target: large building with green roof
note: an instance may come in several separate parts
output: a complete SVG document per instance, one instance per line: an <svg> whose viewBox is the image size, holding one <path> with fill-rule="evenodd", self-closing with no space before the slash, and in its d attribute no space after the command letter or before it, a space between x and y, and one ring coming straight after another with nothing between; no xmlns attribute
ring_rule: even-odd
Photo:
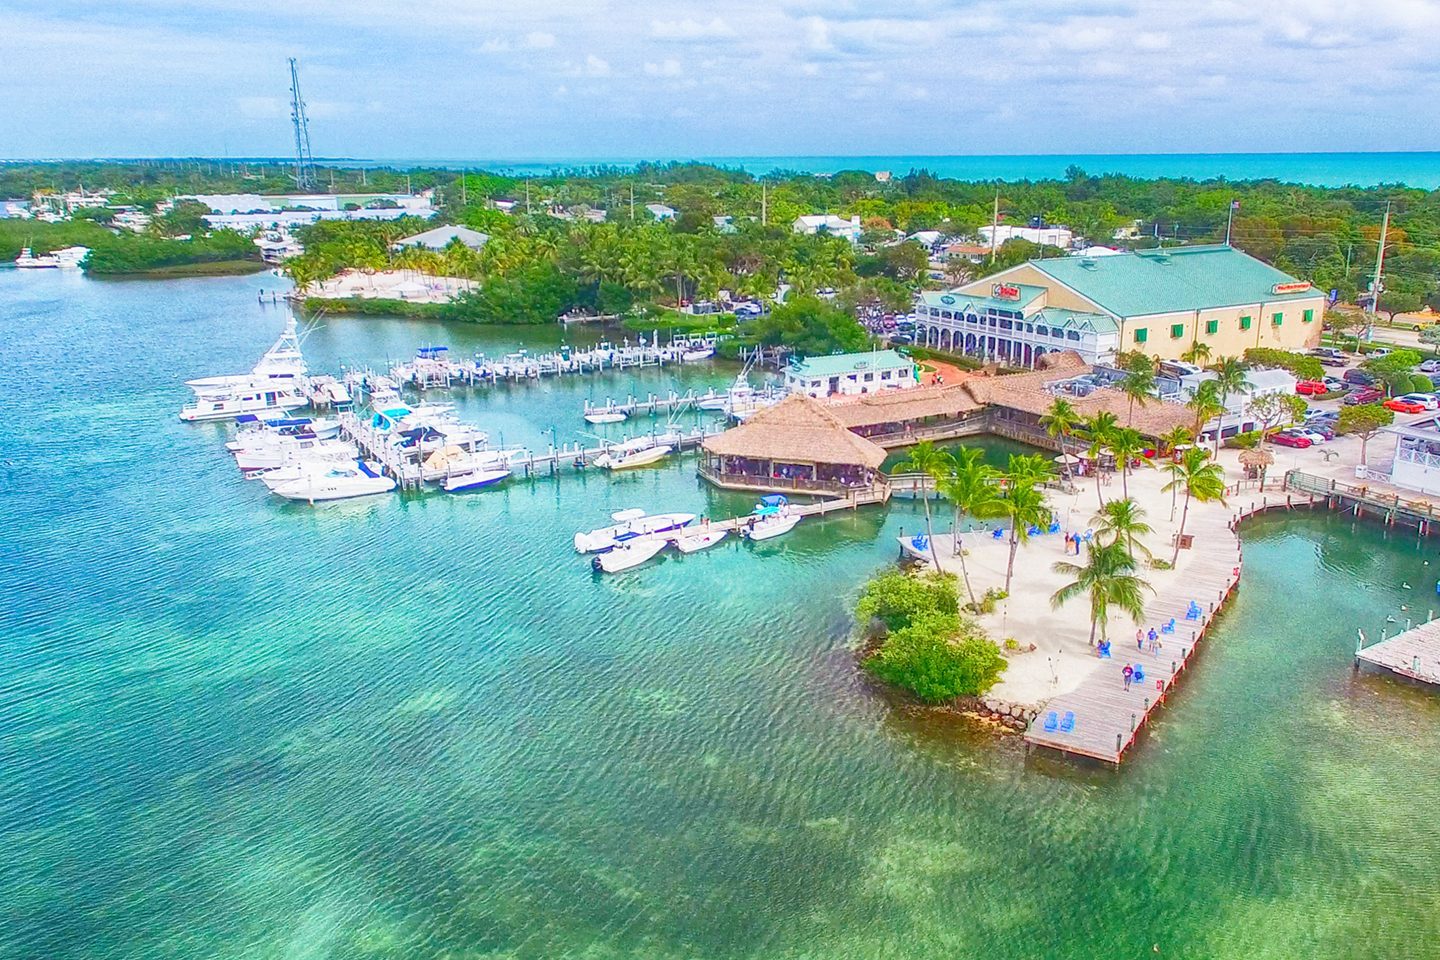
<svg viewBox="0 0 1440 960"><path fill-rule="evenodd" d="M1089 363L1110 363L1119 352L1139 351L1163 360L1198 354L1212 359L1241 355L1246 348L1267 346L1296 351L1318 344L1325 298L1319 290L1226 244L1148 250L1103 257L1058 257L1031 261L950 291L924 293L918 308L916 340L924 345L1022 367L1033 367L1047 353L1072 349Z"/></svg>

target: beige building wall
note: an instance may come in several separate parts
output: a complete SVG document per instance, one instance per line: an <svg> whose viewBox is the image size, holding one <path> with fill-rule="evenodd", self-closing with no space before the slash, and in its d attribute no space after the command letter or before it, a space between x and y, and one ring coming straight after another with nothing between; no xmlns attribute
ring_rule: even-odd
<svg viewBox="0 0 1440 960"><path fill-rule="evenodd" d="M959 288L962 292L982 296L989 296L993 283L1002 282L1017 283L1046 288L1047 292L1038 305L1096 313L1107 313L1092 302L1053 280L1047 275L1028 264L1021 264L984 279L964 285Z"/></svg>
<svg viewBox="0 0 1440 960"><path fill-rule="evenodd" d="M1137 351L1163 359L1178 359L1197 342L1209 344L1211 362L1227 357L1241 357L1246 349L1258 347L1303 351L1319 345L1325 300L1322 294L1311 298L1210 309L1198 311L1122 319L1120 350ZM1136 332L1145 331L1144 342L1137 341ZM1249 318L1248 330L1244 325L1244 318ZM1281 323L1274 323L1278 314ZM1305 319L1307 310L1311 319Z"/></svg>

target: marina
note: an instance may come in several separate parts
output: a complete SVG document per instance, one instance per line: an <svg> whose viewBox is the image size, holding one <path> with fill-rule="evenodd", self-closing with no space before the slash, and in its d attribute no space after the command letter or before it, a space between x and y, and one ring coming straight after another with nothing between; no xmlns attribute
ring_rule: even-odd
<svg viewBox="0 0 1440 960"><path fill-rule="evenodd" d="M1362 664L1381 669L1403 678L1432 686L1440 685L1440 621L1433 620L1404 630L1391 637L1382 639L1370 645L1364 645L1362 636L1355 655L1357 668Z"/></svg>

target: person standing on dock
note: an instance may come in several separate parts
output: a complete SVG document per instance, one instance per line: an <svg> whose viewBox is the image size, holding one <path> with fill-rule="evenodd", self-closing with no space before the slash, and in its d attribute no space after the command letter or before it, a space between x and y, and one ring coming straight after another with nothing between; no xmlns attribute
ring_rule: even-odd
<svg viewBox="0 0 1440 960"><path fill-rule="evenodd" d="M1126 691L1130 689L1134 672L1133 667L1127 663L1122 670L1123 683Z"/></svg>

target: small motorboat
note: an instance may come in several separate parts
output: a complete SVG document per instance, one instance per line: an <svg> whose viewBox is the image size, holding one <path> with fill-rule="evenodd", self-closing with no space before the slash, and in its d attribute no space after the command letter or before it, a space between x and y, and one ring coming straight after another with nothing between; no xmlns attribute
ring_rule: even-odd
<svg viewBox="0 0 1440 960"><path fill-rule="evenodd" d="M667 540L656 538L614 548L592 558L592 569L598 572L615 573L636 567L648 561L660 553L666 545Z"/></svg>
<svg viewBox="0 0 1440 960"><path fill-rule="evenodd" d="M674 447L665 441L668 437L640 437L611 447L592 462L595 466L614 471L635 468L652 464L661 460L673 452Z"/></svg>
<svg viewBox="0 0 1440 960"><path fill-rule="evenodd" d="M595 425L611 424L624 422L628 419L628 415L622 412L598 412L586 414L584 418L586 422Z"/></svg>
<svg viewBox="0 0 1440 960"><path fill-rule="evenodd" d="M455 476L446 480L443 485L446 492L454 493L474 490L495 485L512 475L509 469L481 469L472 472Z"/></svg>
<svg viewBox="0 0 1440 960"><path fill-rule="evenodd" d="M696 362L714 357L715 352L714 348L707 347L689 350L682 353L682 360L685 362Z"/></svg>
<svg viewBox="0 0 1440 960"><path fill-rule="evenodd" d="M711 547L725 539L728 534L726 530L706 530L697 533L676 538L674 542L677 549L684 554L691 554Z"/></svg>
<svg viewBox="0 0 1440 960"><path fill-rule="evenodd" d="M613 513L611 519L617 522L610 526L587 532L576 533L573 541L575 550L580 553L603 552L621 545L627 541L647 534L662 533L682 528L694 521L696 515L685 513L646 515L643 510L633 509Z"/></svg>
<svg viewBox="0 0 1440 960"><path fill-rule="evenodd" d="M742 536L752 541L762 541L783 535L795 527L801 520L802 516L791 514L776 514L758 520L742 530Z"/></svg>

